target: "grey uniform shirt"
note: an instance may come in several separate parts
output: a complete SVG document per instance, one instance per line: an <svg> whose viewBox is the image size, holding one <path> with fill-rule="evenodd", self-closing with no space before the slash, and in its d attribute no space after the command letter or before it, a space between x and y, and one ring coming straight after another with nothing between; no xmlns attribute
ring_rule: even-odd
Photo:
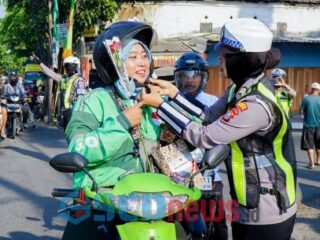
<svg viewBox="0 0 320 240"><path fill-rule="evenodd" d="M63 78L63 76L61 74L57 73L55 73L52 69L48 68L45 64L41 63L40 62L40 66L44 74L48 76L58 82L60 82Z"/></svg>
<svg viewBox="0 0 320 240"><path fill-rule="evenodd" d="M228 144L234 141L236 141L253 133L264 129L268 129L271 125L273 120L273 114L268 106L262 101L254 96L250 96L244 99L245 103L240 110L238 106L236 110L230 109L226 112L226 107L230 89L216 102L216 103L204 113L203 117L208 124L209 125L203 125L193 122L190 123L183 132L183 138L185 139L195 146L208 149L211 148L217 144ZM243 207L238 207L234 210L240 215L233 220L245 224L273 224L282 222L295 214L296 210L296 205L289 208L286 213L279 214L279 209L275 196L268 194L264 195L260 194L260 203L258 209L249 210ZM272 184L269 180L269 175L266 168L262 167L258 169L260 177L261 185L265 187L272 188Z"/></svg>
<svg viewBox="0 0 320 240"><path fill-rule="evenodd" d="M86 91L87 84L85 80L81 77L79 76L73 83L73 87L72 85L73 91L71 92L70 99L75 99L80 95L84 95ZM56 73L45 65L46 64L41 63L40 66L43 72L48 76L58 82L63 81L64 79L63 75Z"/></svg>

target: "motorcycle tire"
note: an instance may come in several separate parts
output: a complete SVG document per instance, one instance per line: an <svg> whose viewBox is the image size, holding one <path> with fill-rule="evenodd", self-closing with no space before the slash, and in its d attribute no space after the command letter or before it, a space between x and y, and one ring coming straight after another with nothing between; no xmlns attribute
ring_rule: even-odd
<svg viewBox="0 0 320 240"><path fill-rule="evenodd" d="M19 131L23 132L25 128L24 127L23 118L21 114L19 117L19 124L18 122L19 127Z"/></svg>
<svg viewBox="0 0 320 240"><path fill-rule="evenodd" d="M13 117L12 118L11 125L12 123L11 129L12 133L11 131L12 135L12 139L16 139L15 138L17 134L17 119Z"/></svg>

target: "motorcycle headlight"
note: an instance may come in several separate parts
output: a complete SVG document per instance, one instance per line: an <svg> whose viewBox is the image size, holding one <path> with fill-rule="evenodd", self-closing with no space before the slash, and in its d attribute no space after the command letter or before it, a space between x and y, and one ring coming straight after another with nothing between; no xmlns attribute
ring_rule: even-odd
<svg viewBox="0 0 320 240"><path fill-rule="evenodd" d="M11 101L15 102L19 101L19 97L17 96L11 96L10 99Z"/></svg>
<svg viewBox="0 0 320 240"><path fill-rule="evenodd" d="M172 196L172 194L168 192L158 193L144 193L136 192L126 196L112 196L110 200L117 209L123 212L130 213L130 214L144 218L148 220L153 219L161 219L178 211L182 209L186 203L188 199L188 195L180 195Z"/></svg>

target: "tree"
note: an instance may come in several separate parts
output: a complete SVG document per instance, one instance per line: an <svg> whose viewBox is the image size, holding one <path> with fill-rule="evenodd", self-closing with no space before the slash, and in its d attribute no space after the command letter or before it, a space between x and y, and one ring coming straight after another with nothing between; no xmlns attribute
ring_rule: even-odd
<svg viewBox="0 0 320 240"><path fill-rule="evenodd" d="M35 52L43 61L50 59L49 45L48 12L48 0L5 0L4 2L7 14L0 22L0 45L11 50L17 58L26 57ZM102 26L107 21L113 18L114 15L117 8L117 1L111 0L78 0L75 14L74 29L74 38L75 42L83 33L85 29L95 25ZM70 7L70 0L59 0L59 23L63 23L67 21Z"/></svg>

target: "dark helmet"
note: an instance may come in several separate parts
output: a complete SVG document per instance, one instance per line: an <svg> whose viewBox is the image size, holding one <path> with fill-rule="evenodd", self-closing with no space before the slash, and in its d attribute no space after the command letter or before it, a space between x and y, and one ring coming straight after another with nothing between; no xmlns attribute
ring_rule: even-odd
<svg viewBox="0 0 320 240"><path fill-rule="evenodd" d="M184 93L184 91L181 80L184 75L189 76L187 77L201 76L201 84L197 90L197 94L201 91L206 87L208 79L208 63L199 53L193 52L187 52L182 55L176 62L175 66L176 68L174 72L175 81L178 88L182 90Z"/></svg>
<svg viewBox="0 0 320 240"><path fill-rule="evenodd" d="M16 71L10 71L9 76L8 74L9 79L17 78L18 80L18 75Z"/></svg>
<svg viewBox="0 0 320 240"><path fill-rule="evenodd" d="M13 86L17 85L18 81L18 76L17 72L13 71L11 71L8 76L9 77L9 81L12 86Z"/></svg>
<svg viewBox="0 0 320 240"><path fill-rule="evenodd" d="M117 72L113 65L110 57L104 44L104 41L107 39L111 40L113 37L117 37L121 40L122 48L131 40L136 39L143 42L149 49L153 35L153 31L152 27L144 23L140 22L131 22L125 21L114 23L107 28L96 40L93 52L93 57L96 68L99 76L104 83L110 84L119 79Z"/></svg>

